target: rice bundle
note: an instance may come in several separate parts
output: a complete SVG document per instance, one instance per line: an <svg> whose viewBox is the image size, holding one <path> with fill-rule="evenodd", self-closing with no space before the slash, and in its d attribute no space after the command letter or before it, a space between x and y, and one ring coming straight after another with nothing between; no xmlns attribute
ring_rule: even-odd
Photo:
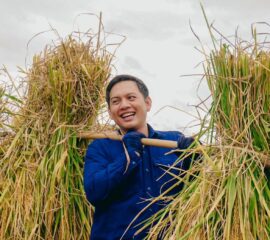
<svg viewBox="0 0 270 240"><path fill-rule="evenodd" d="M186 239L241 240L270 239L270 191L267 177L269 170L265 169L266 162L270 160L270 53L267 48L268 42L260 43L256 40L258 35L254 34L254 42L250 44L236 39L235 45L223 43L206 58L205 74L211 93L213 102L210 111L210 125L207 130L208 144L202 146L198 145L193 151L201 150L203 161L195 163L182 180L185 184L184 188L165 209L156 214L145 226L152 224L148 239L154 240L161 236L163 240ZM171 199L162 196L158 199L170 200ZM190 150L186 150L186 154L190 154Z"/></svg>
<svg viewBox="0 0 270 240"><path fill-rule="evenodd" d="M104 87L109 76L112 56L99 41L101 33L97 35L87 35L87 41L83 41L79 34L72 34L53 46L46 46L42 54L34 56L31 69L25 73L28 88L26 97L16 117L13 121L14 136L10 142L3 147L7 150L0 162L1 195L0 200L0 239L89 239L92 211L84 195L82 179L83 157L86 145L85 141L76 138L76 132L85 128L91 128L95 123L97 115L104 101Z"/></svg>

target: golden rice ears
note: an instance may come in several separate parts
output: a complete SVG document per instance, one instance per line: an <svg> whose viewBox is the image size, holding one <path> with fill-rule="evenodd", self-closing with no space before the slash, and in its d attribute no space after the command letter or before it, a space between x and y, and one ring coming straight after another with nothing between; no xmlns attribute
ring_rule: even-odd
<svg viewBox="0 0 270 240"><path fill-rule="evenodd" d="M207 141L201 148L203 160L194 164L192 168L188 170L183 178L179 178L179 183L184 182L185 186L183 190L173 198L169 205L150 219L145 226L151 226L148 239L158 239L158 234L163 240L178 239L213 239L217 240L242 239L270 239L270 188L265 167L266 161L270 161L270 60L269 43L266 39L259 43L259 35L254 34L253 42L249 43L237 38L232 43L225 36L219 45L213 36L215 29L208 25L215 47L209 54L204 52L206 58L204 64L205 76L211 93L212 103L207 116L202 123L202 129L206 129L204 136ZM170 200L170 197L161 196L153 201L160 199Z"/></svg>
<svg viewBox="0 0 270 240"><path fill-rule="evenodd" d="M60 39L59 44L46 46L42 53L34 56L32 66L26 73L25 79L27 87L26 94L21 103L15 118L12 122L14 134L5 144L0 163L0 221L0 239L89 239L93 210L87 201L84 193L82 177L84 163L83 158L87 142L76 138L76 131L94 126L98 114L104 103L104 87L110 75L111 66L113 55L106 50L106 46L99 35L88 35L87 41L83 41L78 34L72 34L64 40Z"/></svg>

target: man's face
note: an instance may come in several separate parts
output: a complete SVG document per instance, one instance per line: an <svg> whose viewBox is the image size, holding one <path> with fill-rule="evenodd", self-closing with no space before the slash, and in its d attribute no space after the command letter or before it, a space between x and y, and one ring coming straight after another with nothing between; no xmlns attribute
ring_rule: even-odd
<svg viewBox="0 0 270 240"><path fill-rule="evenodd" d="M146 120L147 112L149 112L151 108L151 101L150 97L145 98L139 90L135 82L131 81L124 81L118 83L113 86L110 93L109 112L110 116L121 129L126 132L131 129L139 131L144 129L146 125Z"/></svg>

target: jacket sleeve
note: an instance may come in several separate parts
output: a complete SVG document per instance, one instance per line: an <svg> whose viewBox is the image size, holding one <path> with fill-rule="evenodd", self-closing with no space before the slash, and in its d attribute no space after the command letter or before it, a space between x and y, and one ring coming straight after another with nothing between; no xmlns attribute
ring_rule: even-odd
<svg viewBox="0 0 270 240"><path fill-rule="evenodd" d="M87 150L85 158L84 173L84 186L87 198L90 203L94 206L108 197L111 191L115 189L130 173L134 169L136 168L141 160L141 158L135 154L130 156L131 162L126 172L125 170L127 162L126 157L124 151L113 157L113 161L110 161L106 155L105 147L102 146L99 141L95 141L91 144L90 144ZM111 146L105 146L108 148Z"/></svg>

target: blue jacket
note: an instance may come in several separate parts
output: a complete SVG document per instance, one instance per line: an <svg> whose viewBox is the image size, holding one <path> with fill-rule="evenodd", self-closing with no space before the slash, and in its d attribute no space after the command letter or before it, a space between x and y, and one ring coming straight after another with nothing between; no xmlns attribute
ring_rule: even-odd
<svg viewBox="0 0 270 240"><path fill-rule="evenodd" d="M157 147L145 146L143 153L140 157L135 154L130 157L131 161L126 173L125 171L127 162L122 142L108 139L99 139L92 142L89 146L85 157L84 180L84 185L87 198L91 204L95 207L94 219L90 239L93 240L119 240L136 215L149 203L149 199L157 196L171 186L176 182L169 173L163 173L175 162L178 157L175 153L164 155L172 149ZM140 228L137 224L148 218L163 207L165 206L160 203L156 203L143 212L127 231L122 239L127 240L135 239L140 240L146 236L146 231L138 235L134 236L135 232ZM187 148L191 143L190 138L185 138L182 133L173 131L155 131L152 127L148 125L149 133L149 138L172 140L177 141L180 137L181 141L181 148ZM169 170L178 176L180 169L187 169L190 164L190 158L186 158L185 160L178 163L179 170ZM172 194L180 191L183 186L180 185L169 193Z"/></svg>

